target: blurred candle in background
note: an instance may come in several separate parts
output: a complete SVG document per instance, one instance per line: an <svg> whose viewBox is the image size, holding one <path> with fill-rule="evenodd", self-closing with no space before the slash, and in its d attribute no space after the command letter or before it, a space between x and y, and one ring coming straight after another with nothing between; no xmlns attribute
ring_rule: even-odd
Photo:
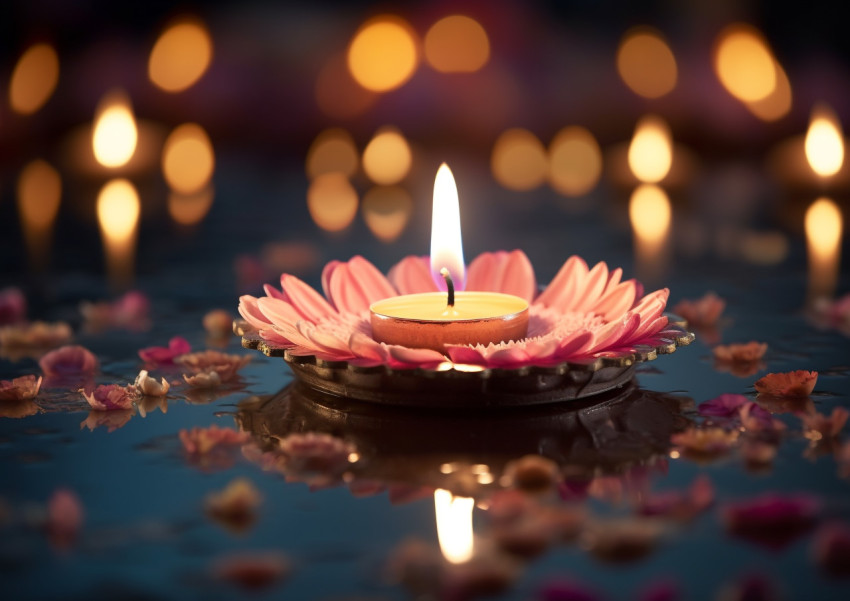
<svg viewBox="0 0 850 601"><path fill-rule="evenodd" d="M843 227L843 219L840 211L833 201L827 198L820 198L813 203L806 212L805 225L809 264L809 288L808 293L809 301L814 301L819 298L832 296L835 291L839 271L841 243Z"/></svg>
<svg viewBox="0 0 850 601"><path fill-rule="evenodd" d="M35 113L47 102L52 95L57 85L59 76L59 61L57 53L53 47L43 42L32 46L23 53L13 70L9 86L9 103L12 110L19 114L28 115Z"/></svg>
<svg viewBox="0 0 850 601"><path fill-rule="evenodd" d="M105 252L107 272L111 284L115 290L123 290L132 285L138 222L140 214L140 200L135 188L127 179L115 179L106 183L100 191L97 201L97 214Z"/></svg>
<svg viewBox="0 0 850 601"><path fill-rule="evenodd" d="M832 109L822 103L813 108L809 127L805 139L804 145L806 157L813 171L821 178L830 178L840 171L844 160L844 147L840 122Z"/></svg>
<svg viewBox="0 0 850 601"><path fill-rule="evenodd" d="M474 498L456 497L449 490L437 489L434 494L437 531L440 548L446 560L454 564L465 563L472 558L474 550L474 542L472 516L474 505Z"/></svg>
<svg viewBox="0 0 850 601"><path fill-rule="evenodd" d="M17 187L18 210L32 267L39 272L46 267L50 251L52 230L59 209L61 197L61 179L58 171L43 160L36 160L26 165L19 176Z"/></svg>
<svg viewBox="0 0 850 601"><path fill-rule="evenodd" d="M669 128L665 121L659 117L652 115L647 115L638 122L628 151L628 163L631 170L637 179L644 183L657 183L663 180L670 171L673 159L672 136Z"/></svg>
<svg viewBox="0 0 850 601"><path fill-rule="evenodd" d="M113 168L124 166L129 162L136 150L138 139L138 131L129 98L123 90L113 90L103 97L97 108L95 122L92 133L92 145L95 158L103 166Z"/></svg>
<svg viewBox="0 0 850 601"><path fill-rule="evenodd" d="M213 54L213 43L208 30L202 22L193 17L182 17L168 26L158 38L151 51L148 62L148 76L155 85L166 92L175 93L182 92L196 83L206 72L211 62Z"/></svg>

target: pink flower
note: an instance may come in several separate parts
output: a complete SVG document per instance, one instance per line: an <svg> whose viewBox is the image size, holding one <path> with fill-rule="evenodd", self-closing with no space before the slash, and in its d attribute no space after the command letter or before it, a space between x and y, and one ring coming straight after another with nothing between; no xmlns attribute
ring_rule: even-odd
<svg viewBox="0 0 850 601"><path fill-rule="evenodd" d="M290 562L283 554L272 552L243 552L219 558L213 565L213 572L215 577L232 583L249 590L259 590L268 588L286 576L290 570Z"/></svg>
<svg viewBox="0 0 850 601"><path fill-rule="evenodd" d="M32 323L11 325L0 328L0 347L8 349L43 349L52 348L66 343L71 340L72 330L68 324L64 322L49 323L37 321Z"/></svg>
<svg viewBox="0 0 850 601"><path fill-rule="evenodd" d="M0 290L0 326L18 323L24 321L26 317L27 306L26 299L20 289L11 287Z"/></svg>
<svg viewBox="0 0 850 601"><path fill-rule="evenodd" d="M800 370L796 371L783 373L770 373L755 382L755 389L761 394L780 397L805 398L811 394L816 384L818 376L818 372L814 371L809 371Z"/></svg>
<svg viewBox="0 0 850 601"><path fill-rule="evenodd" d="M447 348L446 354L453 362L494 367L513 367L530 364L551 365L568 360L630 354L637 345L652 345L677 335L667 329L667 318L662 316L670 292L664 288L643 297L641 285L633 280L621 281L622 270L609 271L604 262L590 269L580 257L571 257L543 292L536 296L536 278L529 260L522 251L501 252L480 254L469 266L467 290L491 290L519 295L531 302L528 339L486 346L454 346ZM408 256L391 269L388 280L365 258L357 256L346 262L333 261L325 267L322 277L325 298L293 275L281 275L282 291L266 284L264 297L241 296L239 312L268 343L285 348L294 355L312 355L325 360L343 360L358 365L387 365L394 368L435 367L446 360L446 356L434 350L409 348L375 342L372 335L368 307L375 301L399 295L437 290L426 258Z"/></svg>
<svg viewBox="0 0 850 601"><path fill-rule="evenodd" d="M815 534L812 546L812 553L817 564L831 576L840 577L850 576L850 527L840 522L831 522L823 525Z"/></svg>
<svg viewBox="0 0 850 601"><path fill-rule="evenodd" d="M191 352L191 345L184 337L176 336L170 339L168 347L149 347L138 350L139 357L147 363L157 365L168 365L173 364L175 357Z"/></svg>
<svg viewBox="0 0 850 601"><path fill-rule="evenodd" d="M731 362L750 363L758 361L763 357L767 350L767 344L753 341L743 344L739 344L719 345L713 348L713 352L715 359L722 362Z"/></svg>
<svg viewBox="0 0 850 601"><path fill-rule="evenodd" d="M820 511L820 503L814 498L806 494L787 495L768 494L749 500L726 504L721 510L721 516L729 532L738 536L776 548L782 548L812 527Z"/></svg>
<svg viewBox="0 0 850 601"><path fill-rule="evenodd" d="M83 396L94 410L99 411L126 410L130 409L135 398L135 389L129 386L125 387L115 384L101 385L92 391L82 391Z"/></svg>
<svg viewBox="0 0 850 601"><path fill-rule="evenodd" d="M28 375L10 380L4 380L0 381L0 401L9 401L16 402L35 398L39 391L42 381L42 376L37 377L33 375Z"/></svg>
<svg viewBox="0 0 850 601"><path fill-rule="evenodd" d="M850 416L850 411L841 407L835 407L829 417L816 411L814 414L805 414L800 416L805 429L805 436L809 439L814 441L833 438L837 437Z"/></svg>
<svg viewBox="0 0 850 601"><path fill-rule="evenodd" d="M737 416L741 406L749 401L745 396L738 394L723 394L715 398L700 404L698 408L699 413L704 416L730 418Z"/></svg>
<svg viewBox="0 0 850 601"><path fill-rule="evenodd" d="M688 324L697 327L709 327L714 326L725 308L726 304L725 300L719 297L713 292L709 292L701 298L694 300L682 300L673 307L673 312L678 315L687 320Z"/></svg>
<svg viewBox="0 0 850 601"><path fill-rule="evenodd" d="M54 546L61 548L67 548L71 546L76 538L83 523L84 517L82 506L76 494L66 489L57 489L52 495L48 502L47 511L47 533Z"/></svg>
<svg viewBox="0 0 850 601"><path fill-rule="evenodd" d="M45 355L38 363L46 376L61 377L79 375L89 375L95 372L99 366L98 360L90 351L79 345L61 347Z"/></svg>
<svg viewBox="0 0 850 601"><path fill-rule="evenodd" d="M336 473L344 471L350 464L355 447L342 439L323 433L308 432L303 434L299 433L291 434L280 441L280 448L287 456L292 467L297 470Z"/></svg>
<svg viewBox="0 0 850 601"><path fill-rule="evenodd" d="M98 330L106 328L123 328L133 331L141 331L150 326L149 320L150 302L146 295L138 291L130 291L112 303L106 302L93 303L87 302L81 303L80 310L88 326L93 329Z"/></svg>
<svg viewBox="0 0 850 601"><path fill-rule="evenodd" d="M229 354L213 350L208 350L200 352L185 354L176 358L174 362L187 368L194 374L208 373L206 374L216 373L219 377L221 382L228 382L234 378L239 370L250 362L251 356Z"/></svg>
<svg viewBox="0 0 850 601"><path fill-rule="evenodd" d="M183 430L179 431L179 437L187 453L194 455L202 455L207 454L218 448L242 445L250 439L250 434L227 428L221 428L212 424L209 428L202 428L196 427L191 430Z"/></svg>
<svg viewBox="0 0 850 601"><path fill-rule="evenodd" d="M644 498L638 510L641 515L648 516L657 516L668 517L680 521L689 521L709 508L714 503L714 489L709 479L704 475L698 477L687 490L683 492L675 491L651 494Z"/></svg>

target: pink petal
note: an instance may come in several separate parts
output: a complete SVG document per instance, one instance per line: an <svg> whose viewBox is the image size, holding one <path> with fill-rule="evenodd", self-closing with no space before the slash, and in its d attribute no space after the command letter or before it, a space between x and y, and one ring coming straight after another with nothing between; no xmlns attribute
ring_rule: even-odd
<svg viewBox="0 0 850 601"><path fill-rule="evenodd" d="M354 332L349 339L348 345L352 353L358 357L369 359L381 362L386 362L389 356L389 354L385 347L370 337L360 332Z"/></svg>
<svg viewBox="0 0 850 601"><path fill-rule="evenodd" d="M281 277L281 284L288 301L303 317L315 323L323 319L337 314L333 307L316 291L297 277L284 273Z"/></svg>
<svg viewBox="0 0 850 601"><path fill-rule="evenodd" d="M257 305L260 312L267 322L272 325L294 327L297 323L303 319L293 306L287 302L276 298L264 297L257 300Z"/></svg>
<svg viewBox="0 0 850 601"><path fill-rule="evenodd" d="M733 417L737 415L740 407L748 402L747 397L739 394L723 394L715 398L700 404L698 408L700 415L714 417Z"/></svg>
<svg viewBox="0 0 850 601"><path fill-rule="evenodd" d="M331 278L333 273L343 262L336 260L332 260L325 265L322 272L321 279L322 289L326 298L331 299L333 305L333 297L331 293L330 284Z"/></svg>
<svg viewBox="0 0 850 601"><path fill-rule="evenodd" d="M52 495L48 503L47 512L47 528L51 541L56 545L63 548L71 545L81 529L84 519L84 512L80 501L76 494L66 489L57 489Z"/></svg>
<svg viewBox="0 0 850 601"><path fill-rule="evenodd" d="M415 349L394 345L390 345L388 350L392 359L401 364L395 366L402 367L406 366L413 367L423 367L444 362L447 358L439 352L429 349Z"/></svg>
<svg viewBox="0 0 850 601"><path fill-rule="evenodd" d="M20 289L12 287L0 290L0 326L18 323L24 321L26 317L27 306L26 299Z"/></svg>
<svg viewBox="0 0 850 601"><path fill-rule="evenodd" d="M98 361L92 353L80 345L70 345L61 347L45 355L38 363L45 375L50 376L87 375L96 371L99 365Z"/></svg>
<svg viewBox="0 0 850 601"><path fill-rule="evenodd" d="M260 330L270 325L270 323L260 310L258 304L258 299L249 295L242 295L239 300L238 312L247 322L256 329Z"/></svg>
<svg viewBox="0 0 850 601"><path fill-rule="evenodd" d="M565 312L570 310L580 284L588 274L588 267L582 258L574 255L568 258L555 277L541 294L536 298L535 303L546 307L552 307Z"/></svg>
<svg viewBox="0 0 850 601"><path fill-rule="evenodd" d="M286 295L281 291L269 284L264 284L263 288L266 294L266 296L283 300L286 300Z"/></svg>
<svg viewBox="0 0 850 601"><path fill-rule="evenodd" d="M487 361L479 348L467 346L448 346L446 350L452 361L457 364L476 365L486 365Z"/></svg>
<svg viewBox="0 0 850 601"><path fill-rule="evenodd" d="M172 364L175 358L191 351L191 346L185 338L178 336L170 338L168 347L149 347L138 350L139 357L144 361L151 364L165 365Z"/></svg>
<svg viewBox="0 0 850 601"><path fill-rule="evenodd" d="M323 278L327 283L326 293L338 311L358 314L367 310L373 302L397 295L395 290L384 276L372 264L362 257L356 255L347 263L336 264L330 271L326 268Z"/></svg>
<svg viewBox="0 0 850 601"><path fill-rule="evenodd" d="M401 295L439 291L430 273L430 261L429 257L408 256L392 267L389 273L389 280Z"/></svg>
<svg viewBox="0 0 850 601"><path fill-rule="evenodd" d="M612 321L619 318L632 307L635 301L637 293L637 287L634 280L627 280L605 291L593 310L596 313L602 315L606 321Z"/></svg>
<svg viewBox="0 0 850 601"><path fill-rule="evenodd" d="M516 295L529 301L533 299L537 291L537 286L533 268L527 256L520 249L509 252L501 251L490 253L482 253L469 265L466 290L473 290L490 291Z"/></svg>
<svg viewBox="0 0 850 601"><path fill-rule="evenodd" d="M578 331L569 336L559 341L559 347L556 356L559 360L564 360L585 354L588 348L593 344L594 338L592 333L587 331Z"/></svg>
<svg viewBox="0 0 850 601"><path fill-rule="evenodd" d="M608 279L608 270L606 262L598 262L590 271L577 298L573 304L573 310L580 313L588 312L594 310L606 286Z"/></svg>
<svg viewBox="0 0 850 601"><path fill-rule="evenodd" d="M812 393L817 382L818 372L814 371L797 370L785 373L770 373L755 382L755 389L761 394L783 397L796 398L806 398Z"/></svg>

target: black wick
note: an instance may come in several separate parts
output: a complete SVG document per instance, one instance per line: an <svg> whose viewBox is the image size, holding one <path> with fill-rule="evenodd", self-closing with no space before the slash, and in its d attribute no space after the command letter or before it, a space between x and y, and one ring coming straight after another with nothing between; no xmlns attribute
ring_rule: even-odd
<svg viewBox="0 0 850 601"><path fill-rule="evenodd" d="M447 307L453 307L455 302L455 293L453 281L449 272L447 268L443 267L440 271L441 276L443 277L446 282L448 293L448 298Z"/></svg>

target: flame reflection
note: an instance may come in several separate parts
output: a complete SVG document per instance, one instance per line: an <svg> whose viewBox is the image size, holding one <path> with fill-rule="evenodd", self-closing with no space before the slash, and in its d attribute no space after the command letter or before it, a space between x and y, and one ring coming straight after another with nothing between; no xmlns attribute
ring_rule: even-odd
<svg viewBox="0 0 850 601"><path fill-rule="evenodd" d="M353 176L357 170L359 162L358 152L351 134L345 130L337 128L323 130L315 139L308 150L306 162L306 169L308 177L313 178L326 173L340 173L348 177Z"/></svg>
<svg viewBox="0 0 850 601"><path fill-rule="evenodd" d="M59 173L53 167L43 160L35 160L25 166L19 177L17 185L17 204L24 234L33 266L39 269L44 268L49 251L51 231L59 209L61 197L61 179Z"/></svg>
<svg viewBox="0 0 850 601"><path fill-rule="evenodd" d="M169 214L175 222L181 225L190 226L197 224L206 216L212 207L214 196L214 191L211 185L191 195L186 195L175 192L170 193L168 199L168 210Z"/></svg>
<svg viewBox="0 0 850 601"><path fill-rule="evenodd" d="M204 129L199 125L192 123L188 123L179 126L167 137L163 150L162 159L162 167L164 176L169 186L175 191L182 194L191 195L203 189L209 182L213 175L215 160L212 144Z"/></svg>
<svg viewBox="0 0 850 601"><path fill-rule="evenodd" d="M58 56L54 48L48 44L38 43L28 48L19 59L12 73L9 88L9 102L12 110L20 114L28 115L36 112L44 105L54 92L59 79L59 61Z"/></svg>
<svg viewBox="0 0 850 601"><path fill-rule="evenodd" d="M811 205L805 214L805 227L809 259L809 294L812 299L832 295L836 286L839 270L841 241L843 228L843 220L841 212L834 202L827 198L820 198Z"/></svg>
<svg viewBox="0 0 850 601"><path fill-rule="evenodd" d="M639 279L655 282L665 270L667 258L667 243L672 217L671 205L668 197L662 188L651 184L642 184L635 189L631 197L629 207L629 216L634 234L635 254Z"/></svg>
<svg viewBox="0 0 850 601"><path fill-rule="evenodd" d="M364 220L372 233L379 239L385 242L391 242L398 238L404 230L410 218L413 208L413 200L408 192L400 186L376 186L367 191L363 198L362 205L362 212Z"/></svg>
<svg viewBox="0 0 850 601"><path fill-rule="evenodd" d="M437 489L434 494L437 531L440 548L447 561L456 564L467 562L472 558L474 550L474 540L472 518L474 499L465 497L455 497L449 490Z"/></svg>
<svg viewBox="0 0 850 601"><path fill-rule="evenodd" d="M348 227L356 216L358 204L358 196L356 191L345 176L339 173L327 173L318 176L311 183L307 193L307 199L308 209L313 220L321 228L327 231L334 232L342 230Z"/></svg>
<svg viewBox="0 0 850 601"><path fill-rule="evenodd" d="M92 134L92 146L95 158L103 166L113 168L124 166L129 162L135 152L138 140L138 131L129 98L122 90L113 90L105 95L98 106L95 123Z"/></svg>
<svg viewBox="0 0 850 601"><path fill-rule="evenodd" d="M106 183L100 191L97 201L97 215L105 250L108 275L114 286L122 288L130 284L132 279L137 229L140 213L140 200L135 188L127 179L115 179Z"/></svg>

